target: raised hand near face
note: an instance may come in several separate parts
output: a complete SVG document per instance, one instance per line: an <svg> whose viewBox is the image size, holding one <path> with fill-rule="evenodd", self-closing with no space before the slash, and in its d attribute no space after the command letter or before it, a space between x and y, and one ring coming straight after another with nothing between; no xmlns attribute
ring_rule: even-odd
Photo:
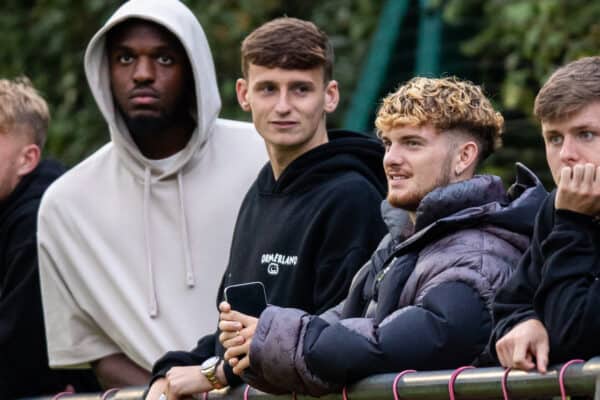
<svg viewBox="0 0 600 400"><path fill-rule="evenodd" d="M563 167L560 172L560 180L558 184L555 205L556 209L561 209L568 210L591 216L596 216L600 215L600 167L590 163L584 164L577 164L571 167Z"/></svg>

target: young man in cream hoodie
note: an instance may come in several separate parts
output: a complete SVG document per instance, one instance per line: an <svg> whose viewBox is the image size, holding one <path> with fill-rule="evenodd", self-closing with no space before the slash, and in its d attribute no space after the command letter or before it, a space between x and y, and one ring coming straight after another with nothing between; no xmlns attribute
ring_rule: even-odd
<svg viewBox="0 0 600 400"><path fill-rule="evenodd" d="M250 124L218 119L220 102L212 58L206 38L195 16L178 0L132 0L121 6L91 40L85 53L85 70L91 90L109 127L111 141L66 174L49 189L41 204L38 235L41 280L50 366L57 367L92 365L103 386L110 387L146 383L152 363L168 349L192 347L199 334L212 331L217 316L214 301L222 272L226 265L236 214L246 191L266 160L264 144Z"/></svg>

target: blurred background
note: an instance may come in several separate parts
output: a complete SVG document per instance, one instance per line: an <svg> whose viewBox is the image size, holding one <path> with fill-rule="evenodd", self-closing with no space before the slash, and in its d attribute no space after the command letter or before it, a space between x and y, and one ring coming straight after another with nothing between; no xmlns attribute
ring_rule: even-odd
<svg viewBox="0 0 600 400"><path fill-rule="evenodd" d="M185 0L202 24L212 48L223 102L221 117L248 120L250 116L240 110L235 99L235 81L240 75L239 46L245 35L264 22L276 17L286 15L313 21L331 37L336 53L334 75L340 84L342 101L336 113L329 117L329 125L372 132L374 114L380 99L400 84L415 75L436 76L456 75L482 85L507 120L503 149L485 163L483 171L499 174L508 184L513 178L515 161L521 161L530 167L551 187L538 125L531 115L534 97L542 83L557 66L583 56L600 54L600 1L590 0L296 0ZM26 74L49 102L53 118L45 154L72 166L109 140L108 132L88 89L83 70L83 56L87 43L95 32L123 1L111 0L4 0L0 20L0 76L10 78Z"/></svg>

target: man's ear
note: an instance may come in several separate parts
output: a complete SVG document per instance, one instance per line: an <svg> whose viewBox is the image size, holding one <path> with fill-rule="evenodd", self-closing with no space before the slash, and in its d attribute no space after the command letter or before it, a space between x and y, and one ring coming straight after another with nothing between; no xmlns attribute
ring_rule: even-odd
<svg viewBox="0 0 600 400"><path fill-rule="evenodd" d="M40 161L41 155L41 151L38 145L34 144L28 144L22 148L18 160L18 165L17 174L19 178L29 174L36 168Z"/></svg>
<svg viewBox="0 0 600 400"><path fill-rule="evenodd" d="M251 111L250 105L248 99L248 83L244 78L239 78L236 82L236 89L237 99L240 106L244 111Z"/></svg>
<svg viewBox="0 0 600 400"><path fill-rule="evenodd" d="M479 154L479 149L477 143L471 140L459 145L456 156L455 157L454 174L457 180L468 179L474 174Z"/></svg>
<svg viewBox="0 0 600 400"><path fill-rule="evenodd" d="M334 80L330 80L327 84L325 88L325 98L324 111L327 113L331 113L336 110L339 102L339 93L338 82Z"/></svg>

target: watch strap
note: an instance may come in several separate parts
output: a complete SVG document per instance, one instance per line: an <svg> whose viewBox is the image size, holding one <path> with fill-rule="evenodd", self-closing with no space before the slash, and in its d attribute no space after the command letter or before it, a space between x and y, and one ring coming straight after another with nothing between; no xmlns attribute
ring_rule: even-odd
<svg viewBox="0 0 600 400"><path fill-rule="evenodd" d="M220 360L218 363L211 367L206 369L202 368L201 369L202 374L204 375L211 384L214 390L215 389L222 389L224 386L219 380L217 377L217 369L221 362Z"/></svg>

